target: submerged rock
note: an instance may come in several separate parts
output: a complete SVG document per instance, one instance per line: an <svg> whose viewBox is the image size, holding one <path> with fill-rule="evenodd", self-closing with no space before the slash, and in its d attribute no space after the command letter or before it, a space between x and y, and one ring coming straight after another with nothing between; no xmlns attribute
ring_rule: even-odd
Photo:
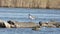
<svg viewBox="0 0 60 34"><path fill-rule="evenodd" d="M32 28L32 30L36 30L36 31L40 30L40 26L35 26L37 27Z"/></svg>

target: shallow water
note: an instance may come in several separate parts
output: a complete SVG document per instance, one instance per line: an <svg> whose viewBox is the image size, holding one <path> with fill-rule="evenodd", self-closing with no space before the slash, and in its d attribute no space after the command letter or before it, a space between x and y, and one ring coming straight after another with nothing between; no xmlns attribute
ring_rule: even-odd
<svg viewBox="0 0 60 34"><path fill-rule="evenodd" d="M7 28L0 28L0 33L3 34L58 34L56 33L60 34L60 29L58 28L42 28L41 30L37 31L32 30L28 28L9 28L11 29Z"/></svg>
<svg viewBox="0 0 60 34"><path fill-rule="evenodd" d="M38 23L40 21L48 21L52 20L56 21L60 21L60 10L50 9L31 9L19 8L0 8L0 19L3 20L8 21L9 20L13 20L21 22L29 22L30 20L28 16L28 14L32 14L30 15L35 16L35 20L32 21ZM3 34L58 34L56 33L60 34L60 28L40 28L42 29L38 31L34 31L29 28L0 28L0 33Z"/></svg>
<svg viewBox="0 0 60 34"><path fill-rule="evenodd" d="M35 16L35 20L33 20L33 22L46 21L55 20L56 21L60 21L60 10L50 9L31 9L19 8L0 8L0 19L5 20L13 20L18 21L22 22L20 21L25 22L29 22L30 20L28 17L29 12L32 16Z"/></svg>

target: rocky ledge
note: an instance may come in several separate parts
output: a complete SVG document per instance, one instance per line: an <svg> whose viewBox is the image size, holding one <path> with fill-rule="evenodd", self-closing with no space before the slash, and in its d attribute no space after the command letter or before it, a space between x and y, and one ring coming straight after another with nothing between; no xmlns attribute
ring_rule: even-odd
<svg viewBox="0 0 60 34"><path fill-rule="evenodd" d="M55 28L60 28L60 22L41 22L37 23L31 22L19 22L11 20L7 21L0 20L0 27L3 28L32 28L32 30L38 30L42 27Z"/></svg>

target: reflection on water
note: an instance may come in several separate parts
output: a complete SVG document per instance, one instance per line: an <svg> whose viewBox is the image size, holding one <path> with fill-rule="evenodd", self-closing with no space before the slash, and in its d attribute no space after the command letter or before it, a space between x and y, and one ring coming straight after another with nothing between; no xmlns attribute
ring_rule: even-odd
<svg viewBox="0 0 60 34"><path fill-rule="evenodd" d="M38 23L40 21L50 21L52 19L56 21L60 21L60 10L50 9L30 9L18 8L0 8L0 19L8 21L6 20L13 20L23 22L29 22L30 20L28 17L28 15L29 13L34 16L35 16L36 19L32 21ZM3 34L58 34L56 33L60 34L60 29L58 28L40 28L42 29L38 31L34 31L29 28L0 28L0 33Z"/></svg>

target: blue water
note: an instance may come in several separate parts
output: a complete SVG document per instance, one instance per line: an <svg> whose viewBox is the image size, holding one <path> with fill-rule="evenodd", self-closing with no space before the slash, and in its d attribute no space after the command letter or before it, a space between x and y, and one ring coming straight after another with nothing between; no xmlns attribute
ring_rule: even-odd
<svg viewBox="0 0 60 34"><path fill-rule="evenodd" d="M0 8L0 19L3 20L8 21L9 20L13 20L21 22L29 22L30 20L28 16L28 14L32 14L30 15L35 16L35 20L32 21L38 23L40 21L51 21L49 20L59 21L60 23L60 10L54 9L33 9L25 8L27 9L23 8ZM38 31L34 31L28 28L0 28L0 33L3 34L58 34L56 33L60 34L60 28L40 28L42 29Z"/></svg>

